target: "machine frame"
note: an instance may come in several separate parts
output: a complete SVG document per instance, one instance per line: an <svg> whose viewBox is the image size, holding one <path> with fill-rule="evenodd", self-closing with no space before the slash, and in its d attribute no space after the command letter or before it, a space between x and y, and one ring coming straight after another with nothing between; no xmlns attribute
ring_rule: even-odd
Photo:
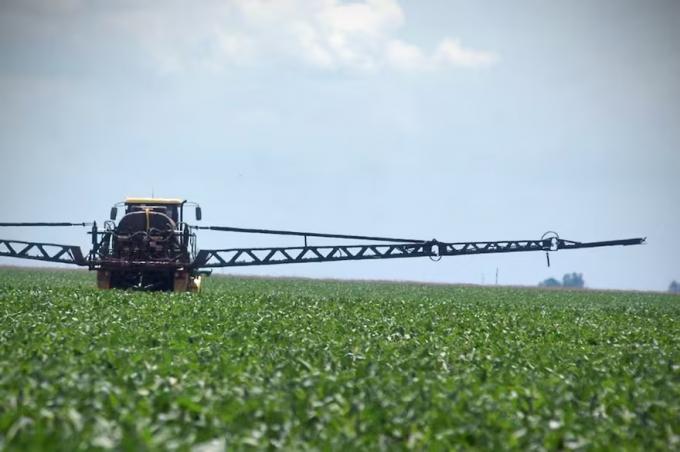
<svg viewBox="0 0 680 452"><path fill-rule="evenodd" d="M49 227L90 226L91 251L85 256L79 246L0 239L0 256L77 265L97 272L97 286L102 289L120 288L125 289L189 291L199 291L202 277L215 268L282 264L422 257L438 260L443 257L467 255L543 251L550 266L549 253L553 251L601 247L639 245L645 243L646 238L583 242L561 239L557 233L549 231L539 239L468 242L442 242L435 239L428 240L281 230L244 228L228 226L196 226L184 221L184 206L194 206L197 222L202 216L200 205L177 198L128 198L112 207L109 218L100 229L96 223L41 222L25 223L0 223L0 227ZM197 249L197 230L300 237L303 241L302 246L252 247L213 249ZM310 238L352 240L360 243L321 245L309 245ZM118 209L123 205L125 213L117 225ZM136 222L124 220L134 217Z"/></svg>

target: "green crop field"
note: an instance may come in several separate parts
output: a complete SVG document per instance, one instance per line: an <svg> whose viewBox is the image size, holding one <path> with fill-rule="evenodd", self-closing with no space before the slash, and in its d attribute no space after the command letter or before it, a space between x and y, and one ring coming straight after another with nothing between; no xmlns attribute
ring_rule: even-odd
<svg viewBox="0 0 680 452"><path fill-rule="evenodd" d="M680 297L660 294L419 285L415 284L210 278L202 294L142 293L94 290L93 274L81 272L0 269L0 450L154 449L207 450L262 448L341 450L368 449L549 449L680 449Z"/></svg>

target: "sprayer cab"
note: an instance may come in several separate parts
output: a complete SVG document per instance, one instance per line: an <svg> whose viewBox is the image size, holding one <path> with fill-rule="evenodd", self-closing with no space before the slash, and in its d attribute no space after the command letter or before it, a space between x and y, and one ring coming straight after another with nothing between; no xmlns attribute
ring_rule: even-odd
<svg viewBox="0 0 680 452"><path fill-rule="evenodd" d="M129 197L124 201L113 206L101 241L94 246L97 257L98 282L100 287L133 288L168 290L190 290L198 284L191 284L201 279L191 268L191 263L196 254L195 237L184 218L184 207L193 204L196 208L196 220L200 219L201 214L199 205L177 198L149 198ZM120 206L124 213L119 217L118 210Z"/></svg>
<svg viewBox="0 0 680 452"><path fill-rule="evenodd" d="M111 209L110 218L113 222L117 219L118 211L118 206L124 206L124 213L141 212L147 211L161 213L172 219L175 224L179 224L184 222L184 209L185 205L195 205L195 220L200 221L202 216L199 204L176 198L128 198L122 203L115 204Z"/></svg>

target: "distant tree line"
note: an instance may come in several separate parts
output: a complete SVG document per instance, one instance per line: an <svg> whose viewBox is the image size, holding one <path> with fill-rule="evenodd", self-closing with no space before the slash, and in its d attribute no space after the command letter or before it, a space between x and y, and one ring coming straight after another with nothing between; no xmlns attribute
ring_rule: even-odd
<svg viewBox="0 0 680 452"><path fill-rule="evenodd" d="M669 288L669 292L674 293L680 293L680 283L679 283L674 280L670 285Z"/></svg>
<svg viewBox="0 0 680 452"><path fill-rule="evenodd" d="M585 287L585 282L582 273L577 273L568 273L564 275L561 282L554 278L549 278L539 283L539 287L554 287L577 288L581 288Z"/></svg>

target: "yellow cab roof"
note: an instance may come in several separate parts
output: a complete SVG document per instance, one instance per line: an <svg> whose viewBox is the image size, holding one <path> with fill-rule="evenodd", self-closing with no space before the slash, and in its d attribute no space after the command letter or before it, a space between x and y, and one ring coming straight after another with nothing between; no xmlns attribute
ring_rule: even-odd
<svg viewBox="0 0 680 452"><path fill-rule="evenodd" d="M184 200L177 198L153 198L133 197L129 197L125 199L125 204L138 204L161 205L178 205L183 204Z"/></svg>

